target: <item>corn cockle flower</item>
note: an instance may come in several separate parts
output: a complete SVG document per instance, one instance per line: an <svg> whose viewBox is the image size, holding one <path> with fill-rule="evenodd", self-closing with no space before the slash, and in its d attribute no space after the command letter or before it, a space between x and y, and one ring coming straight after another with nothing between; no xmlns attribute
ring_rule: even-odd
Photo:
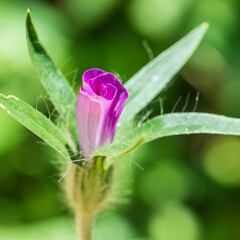
<svg viewBox="0 0 240 240"><path fill-rule="evenodd" d="M99 148L105 145L110 144L113 140L117 123L124 106L124 104L128 96L128 94L125 88L115 76L111 73L107 73L100 69L90 69L83 74L83 87L81 88L77 98L76 109L76 118L80 144L80 149L85 157L90 157L91 154Z"/></svg>

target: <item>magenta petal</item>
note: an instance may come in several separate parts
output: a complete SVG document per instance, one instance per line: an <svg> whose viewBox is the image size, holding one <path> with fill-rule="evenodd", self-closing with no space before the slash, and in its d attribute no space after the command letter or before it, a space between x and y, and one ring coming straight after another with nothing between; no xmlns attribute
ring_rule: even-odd
<svg viewBox="0 0 240 240"><path fill-rule="evenodd" d="M105 143L102 143L101 142L101 137L104 126L106 113L108 110L108 105L111 103L106 102L106 100L99 97L92 97L82 91L81 91L77 98L76 111L76 116L79 135L80 141L80 147L84 154L82 155L89 156L100 147ZM110 139L105 139L104 142L110 142Z"/></svg>
<svg viewBox="0 0 240 240"><path fill-rule="evenodd" d="M114 137L116 125L124 106L124 104L128 96L126 89L114 75L110 73L106 73L102 70L98 69L93 69L85 72L83 76L83 88L79 90L81 91L77 98L76 111L76 117L80 143L80 149L87 158L91 156L91 154L99 148L112 142Z"/></svg>
<svg viewBox="0 0 240 240"><path fill-rule="evenodd" d="M100 69L94 68L95 69L91 69L85 72L84 73L82 77L83 79L83 89L91 95L94 96L96 95L93 90L92 91L91 85L90 83L92 79L100 75L105 73L104 71Z"/></svg>
<svg viewBox="0 0 240 240"><path fill-rule="evenodd" d="M89 80L94 78L100 75L106 73L102 70L97 68L93 68L95 69L92 69L85 71L82 77L83 79L83 83L86 82L84 83L88 83Z"/></svg>

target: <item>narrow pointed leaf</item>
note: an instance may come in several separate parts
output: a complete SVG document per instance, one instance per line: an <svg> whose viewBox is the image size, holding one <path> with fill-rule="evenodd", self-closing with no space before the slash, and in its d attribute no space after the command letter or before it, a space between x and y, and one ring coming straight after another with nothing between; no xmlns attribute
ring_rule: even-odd
<svg viewBox="0 0 240 240"><path fill-rule="evenodd" d="M167 85L179 71L184 65L192 55L196 49L204 35L208 26L206 23L204 23L192 31L183 38L168 49L159 55L145 66L130 79L126 82L125 86L129 94L129 97L125 104L124 110L120 119L120 123L121 125L125 123L134 118L134 116L151 102Z"/></svg>
<svg viewBox="0 0 240 240"><path fill-rule="evenodd" d="M20 100L14 96L5 96L0 93L0 107L4 110L11 116L31 131L38 136L58 152L67 160L69 159L69 155L67 150L65 146L67 145L66 141L62 134L56 126L44 115L24 102Z"/></svg>
<svg viewBox="0 0 240 240"><path fill-rule="evenodd" d="M96 154L110 156L118 155L124 152L129 152L128 149L133 149L133 146L141 140L140 144L137 145L137 147L143 144L162 137L177 135L198 134L212 134L233 135L240 136L240 119L227 117L213 114L201 113L172 113L158 116L150 120L145 123L140 127L133 129L128 135L121 139L121 142L115 142L111 145L105 147L99 150Z"/></svg>
<svg viewBox="0 0 240 240"><path fill-rule="evenodd" d="M37 72L42 83L49 95L55 107L66 124L71 135L76 142L78 141L76 124L75 115L75 111L76 97L71 86L60 71L55 65L42 46L38 38L32 19L30 11L28 9L26 20L26 31L28 47L31 58Z"/></svg>

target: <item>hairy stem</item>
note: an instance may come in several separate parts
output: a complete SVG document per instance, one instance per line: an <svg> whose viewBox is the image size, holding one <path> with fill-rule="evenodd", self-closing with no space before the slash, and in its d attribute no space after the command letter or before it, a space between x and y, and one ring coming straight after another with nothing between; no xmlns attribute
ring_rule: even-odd
<svg viewBox="0 0 240 240"><path fill-rule="evenodd" d="M113 169L110 165L107 169L104 165L105 157L99 156L92 159L81 166L73 163L69 172L65 180L65 188L68 198L70 207L71 206L76 218L77 229L81 240L91 240L91 231L92 223L93 219L97 213L105 207L108 203L109 195L111 188L111 182Z"/></svg>
<svg viewBox="0 0 240 240"><path fill-rule="evenodd" d="M82 240L91 240L91 233L92 221L93 217L89 214L80 214L75 216L77 217L76 218L77 228L79 232L79 239Z"/></svg>

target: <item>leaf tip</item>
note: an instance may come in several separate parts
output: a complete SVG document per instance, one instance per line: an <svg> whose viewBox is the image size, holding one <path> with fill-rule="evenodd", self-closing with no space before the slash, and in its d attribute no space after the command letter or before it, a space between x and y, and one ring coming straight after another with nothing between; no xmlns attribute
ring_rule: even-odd
<svg viewBox="0 0 240 240"><path fill-rule="evenodd" d="M31 18L31 13L29 7L27 10L26 21L29 21Z"/></svg>
<svg viewBox="0 0 240 240"><path fill-rule="evenodd" d="M206 31L206 29L207 31L209 27L209 23L207 22L205 22L201 24L201 28Z"/></svg>
<svg viewBox="0 0 240 240"><path fill-rule="evenodd" d="M31 13L29 7L27 10L26 20L26 24L27 36L30 40L31 42L38 41L38 37L34 26Z"/></svg>

